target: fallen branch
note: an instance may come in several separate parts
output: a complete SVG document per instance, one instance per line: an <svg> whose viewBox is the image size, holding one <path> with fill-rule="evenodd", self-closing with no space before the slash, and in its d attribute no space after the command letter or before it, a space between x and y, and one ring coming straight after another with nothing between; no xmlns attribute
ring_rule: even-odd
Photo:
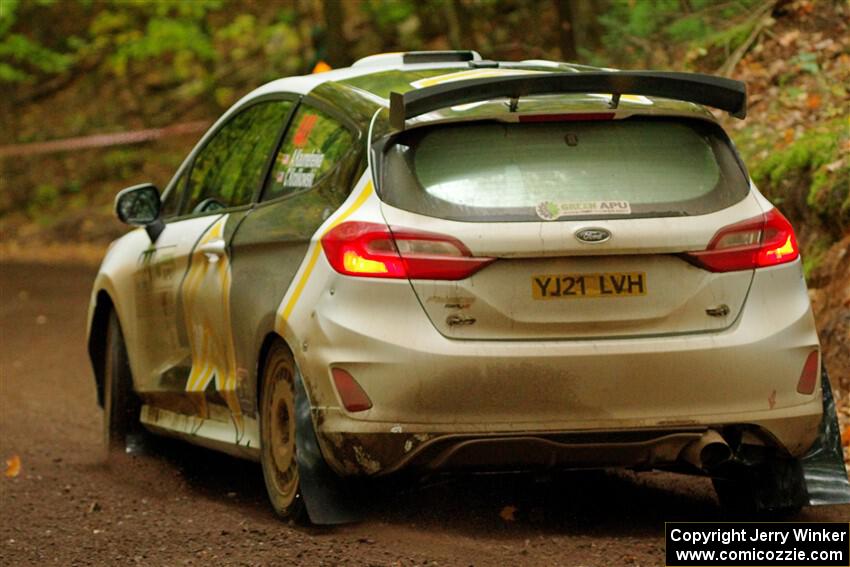
<svg viewBox="0 0 850 567"><path fill-rule="evenodd" d="M754 11L751 18L755 23L752 31L746 39L730 56L718 70L718 74L729 77L745 54L748 52L766 26L770 23L773 10L779 0L771 0Z"/></svg>
<svg viewBox="0 0 850 567"><path fill-rule="evenodd" d="M210 121L197 121L165 127L126 132L103 134L32 143L4 145L0 146L0 157L31 155L99 147L105 147L141 143L167 137L197 133L205 130L210 126Z"/></svg>

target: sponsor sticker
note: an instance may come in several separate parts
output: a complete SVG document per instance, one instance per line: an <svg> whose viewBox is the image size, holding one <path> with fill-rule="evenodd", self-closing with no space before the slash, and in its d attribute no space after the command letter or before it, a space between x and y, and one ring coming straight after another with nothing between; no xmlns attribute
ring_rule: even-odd
<svg viewBox="0 0 850 567"><path fill-rule="evenodd" d="M537 204L535 210L538 216L544 220L554 220L566 216L589 215L628 215L632 213L629 201L611 200L606 201L581 201L561 203L546 201Z"/></svg>
<svg viewBox="0 0 850 567"><path fill-rule="evenodd" d="M315 174L312 172L303 172L290 170L287 174L284 180L284 187L312 187Z"/></svg>
<svg viewBox="0 0 850 567"><path fill-rule="evenodd" d="M302 152L300 149L295 151L292 160L292 167L301 168L313 168L317 169L321 167L324 157L323 153L310 153Z"/></svg>

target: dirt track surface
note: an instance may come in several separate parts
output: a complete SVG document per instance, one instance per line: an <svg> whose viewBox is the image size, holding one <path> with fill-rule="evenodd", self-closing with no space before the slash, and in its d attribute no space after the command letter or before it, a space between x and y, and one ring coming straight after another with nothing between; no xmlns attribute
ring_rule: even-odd
<svg viewBox="0 0 850 567"><path fill-rule="evenodd" d="M101 445L101 415L84 347L85 314L93 270L39 265L0 264L0 460L19 454L23 466L17 478L0 477L0 565L65 565L140 564L159 565L388 565L664 565L663 521L668 520L721 520L709 482L659 473L570 474L551 479L494 476L469 477L431 485L399 484L377 493L362 523L333 529L300 528L277 520L266 503L260 466L175 442L158 442L155 454L124 456L107 465ZM848 521L850 506L807 509L798 519Z"/></svg>

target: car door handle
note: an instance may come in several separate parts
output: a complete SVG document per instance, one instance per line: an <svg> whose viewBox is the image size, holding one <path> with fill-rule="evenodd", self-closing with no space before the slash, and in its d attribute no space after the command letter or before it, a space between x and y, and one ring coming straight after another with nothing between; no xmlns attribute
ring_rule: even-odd
<svg viewBox="0 0 850 567"><path fill-rule="evenodd" d="M226 245L224 239L216 239L205 243L201 244L199 248L202 253L206 255L209 262L215 262L226 253Z"/></svg>

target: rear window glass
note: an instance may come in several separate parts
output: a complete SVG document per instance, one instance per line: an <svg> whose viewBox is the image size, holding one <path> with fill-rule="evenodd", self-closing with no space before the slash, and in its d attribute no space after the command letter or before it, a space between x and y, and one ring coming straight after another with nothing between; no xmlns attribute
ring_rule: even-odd
<svg viewBox="0 0 850 567"><path fill-rule="evenodd" d="M748 192L748 182L721 128L704 120L633 119L614 121L519 123L480 122L429 127L405 132L391 141L382 161L381 197L390 205L425 215L454 220L477 221L519 221L697 215L716 211L740 201Z"/></svg>

